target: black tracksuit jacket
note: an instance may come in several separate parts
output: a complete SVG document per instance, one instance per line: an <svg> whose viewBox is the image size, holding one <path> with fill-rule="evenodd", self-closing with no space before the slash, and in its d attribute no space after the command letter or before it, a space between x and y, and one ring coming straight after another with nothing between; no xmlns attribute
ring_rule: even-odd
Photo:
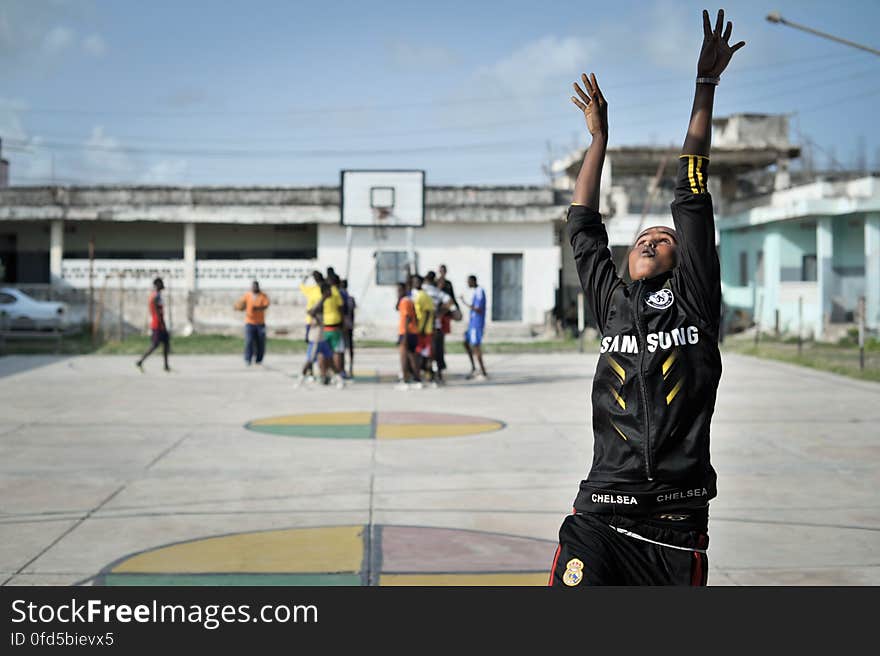
<svg viewBox="0 0 880 656"><path fill-rule="evenodd" d="M709 461L710 424L722 368L718 344L721 296L719 263L715 245L712 200L706 189L708 157L682 156L671 210L677 234L677 264L671 272L626 284L617 274L608 246L608 237L599 212L574 204L567 213L567 228L580 281L602 337L599 360L592 387L592 415L594 439L594 456L591 471L581 485L574 505L576 511L644 514L673 509L705 507L716 492L716 474Z"/></svg>

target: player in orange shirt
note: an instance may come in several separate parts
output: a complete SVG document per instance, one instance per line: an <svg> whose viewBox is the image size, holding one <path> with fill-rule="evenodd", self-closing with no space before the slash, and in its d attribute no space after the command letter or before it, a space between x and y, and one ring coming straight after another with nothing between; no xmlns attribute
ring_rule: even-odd
<svg viewBox="0 0 880 656"><path fill-rule="evenodd" d="M419 334L414 302L410 296L406 283L397 283L398 300L395 308L399 313L398 342L401 372L399 389L409 389L409 382L420 388L422 384L420 378L416 350L419 338Z"/></svg>
<svg viewBox="0 0 880 656"><path fill-rule="evenodd" d="M265 352L266 339L265 320L265 312L270 304L268 296L260 290L259 282L254 281L250 292L243 295L234 306L236 310L245 312L245 343L244 358L247 366L250 366L254 358L257 365L261 365Z"/></svg>

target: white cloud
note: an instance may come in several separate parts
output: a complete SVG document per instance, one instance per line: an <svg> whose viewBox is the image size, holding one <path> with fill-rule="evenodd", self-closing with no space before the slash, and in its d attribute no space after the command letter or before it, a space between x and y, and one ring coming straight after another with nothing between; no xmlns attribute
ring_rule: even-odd
<svg viewBox="0 0 880 656"><path fill-rule="evenodd" d="M82 40L82 47L86 53L96 57L99 57L104 55L106 51L106 44L103 38L97 34L92 34Z"/></svg>
<svg viewBox="0 0 880 656"><path fill-rule="evenodd" d="M102 126L95 126L83 149L82 161L84 177L93 178L102 182L107 182L131 180L137 172L135 164L118 139L106 135Z"/></svg>
<svg viewBox="0 0 880 656"><path fill-rule="evenodd" d="M571 83L590 63L599 46L594 38L549 35L523 44L491 63L479 67L464 79L463 83L447 97L448 103L440 103L437 118L438 123L450 126L490 126L499 121L508 124L512 121L534 122L536 116L566 108L567 96ZM503 129L498 134L510 134Z"/></svg>
<svg viewBox="0 0 880 656"><path fill-rule="evenodd" d="M0 98L0 136L3 140L3 157L10 162L10 180L12 184L44 184L50 180L54 172L54 164L51 150L40 147L43 142L42 137L30 135L25 126L23 116L27 109L27 104L15 100Z"/></svg>
<svg viewBox="0 0 880 656"><path fill-rule="evenodd" d="M48 31L43 38L42 48L44 52L50 55L55 55L59 54L68 48L73 44L75 37L75 33L71 28L60 26L56 26Z"/></svg>
<svg viewBox="0 0 880 656"><path fill-rule="evenodd" d="M4 98L0 98L0 138L21 141L27 140L28 136L23 124L22 115L26 109L26 105L20 101Z"/></svg>
<svg viewBox="0 0 880 656"><path fill-rule="evenodd" d="M479 68L474 76L474 81L477 85L484 84L497 88L503 88L514 95L524 95L537 93L543 90L548 82L562 76L571 76L574 71L578 71L585 66L593 49L588 41L573 37L548 36L524 45L503 58L490 65Z"/></svg>
<svg viewBox="0 0 880 656"><path fill-rule="evenodd" d="M189 163L183 159L174 159L172 160L163 160L156 163L149 167L147 171L139 177L139 183L143 184L156 185L166 184L173 185L182 185L189 169Z"/></svg>
<svg viewBox="0 0 880 656"><path fill-rule="evenodd" d="M92 20L97 11L94 0L78 0L74 2L59 0L0 0L0 67L14 61L18 70L29 69L39 71L56 66L60 60L59 56L81 46L84 51L93 55L105 45L101 36L95 33L90 36L84 36L85 25Z"/></svg>
<svg viewBox="0 0 880 656"><path fill-rule="evenodd" d="M12 184L48 184L54 179L59 185L73 181L84 184L120 184L177 185L184 184L189 172L189 161L180 158L163 160L147 165L128 152L121 140L107 134L103 126L95 126L81 148L69 151L45 146L45 138L29 133L25 126L24 116L28 108L24 103L0 97L0 136L3 140L3 157L10 161L10 176Z"/></svg>

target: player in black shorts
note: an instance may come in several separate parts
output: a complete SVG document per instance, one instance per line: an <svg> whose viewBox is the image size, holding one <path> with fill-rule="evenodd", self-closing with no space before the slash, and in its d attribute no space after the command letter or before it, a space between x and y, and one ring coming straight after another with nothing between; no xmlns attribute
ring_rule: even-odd
<svg viewBox="0 0 880 656"><path fill-rule="evenodd" d="M150 314L151 344L148 349L136 363L137 370L144 372L143 363L161 344L163 348L163 355L164 369L167 373L171 371L168 360L170 345L170 337L164 319L164 305L161 292L165 289L162 278L156 278L153 283L154 289L149 298L148 309Z"/></svg>
<svg viewBox="0 0 880 656"><path fill-rule="evenodd" d="M743 42L729 46L732 24L725 26L722 9L712 30L708 13L703 11L704 39L697 66L696 89L691 117L679 162L678 176L671 210L675 229L659 226L642 230L628 256L629 283L618 277L608 247L608 237L599 212L599 184L608 138L607 104L594 76L582 76L586 92L575 83L576 96L571 99L584 113L593 140L582 165L567 218L567 228L581 284L603 339L592 390L594 457L589 476L581 483L572 514L563 521L549 585L573 590L590 585L705 585L707 575L708 501L716 495L716 475L709 458L709 432L721 370L718 342L721 294L719 263L715 245L713 208L707 185L713 101L717 80Z"/></svg>

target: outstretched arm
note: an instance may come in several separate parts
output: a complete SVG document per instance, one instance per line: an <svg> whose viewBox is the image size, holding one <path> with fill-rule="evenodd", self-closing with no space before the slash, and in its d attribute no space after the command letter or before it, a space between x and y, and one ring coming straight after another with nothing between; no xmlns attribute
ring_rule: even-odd
<svg viewBox="0 0 880 656"><path fill-rule="evenodd" d="M574 88L578 97L572 96L571 100L584 114L588 129L592 137L592 143L585 156L576 182L572 205L568 210L566 217L568 238L571 245L579 278L592 314L600 330L604 333L607 311L614 291L621 282L616 272L608 246L608 237L599 212L599 195L601 175L606 152L608 136L607 103L598 85L595 74L589 78L583 73L581 79L586 89L586 94L576 82Z"/></svg>
<svg viewBox="0 0 880 656"><path fill-rule="evenodd" d="M584 114L588 129L592 137L592 142L584 157L576 183L572 201L573 205L581 205L594 210L599 211L599 196L601 175L607 147L608 135L607 103L599 87L594 73L589 79L584 72L581 76L586 92L575 82L573 86L577 96L570 97L572 101Z"/></svg>
<svg viewBox="0 0 880 656"><path fill-rule="evenodd" d="M690 122L682 151L672 207L673 219L677 235L677 265L673 273L679 283L678 290L697 311L707 326L717 335L721 293L719 262L715 242L714 214L712 200L707 188L712 114L715 86L718 79L729 63L733 53L745 45L742 41L733 46L728 45L733 26L729 22L723 32L724 14L723 10L718 13L715 29L711 28L708 12L703 11L703 26L704 38L697 65L698 79Z"/></svg>
<svg viewBox="0 0 880 656"><path fill-rule="evenodd" d="M682 149L682 155L697 155L708 157L711 144L711 126L715 87L720 76L729 63L733 54L746 44L742 41L730 47L729 42L733 27L732 22L728 22L722 34L724 23L724 12L722 8L718 13L714 31L711 26L708 12L703 9L703 20L704 38L697 66L697 81L691 116L686 137Z"/></svg>

